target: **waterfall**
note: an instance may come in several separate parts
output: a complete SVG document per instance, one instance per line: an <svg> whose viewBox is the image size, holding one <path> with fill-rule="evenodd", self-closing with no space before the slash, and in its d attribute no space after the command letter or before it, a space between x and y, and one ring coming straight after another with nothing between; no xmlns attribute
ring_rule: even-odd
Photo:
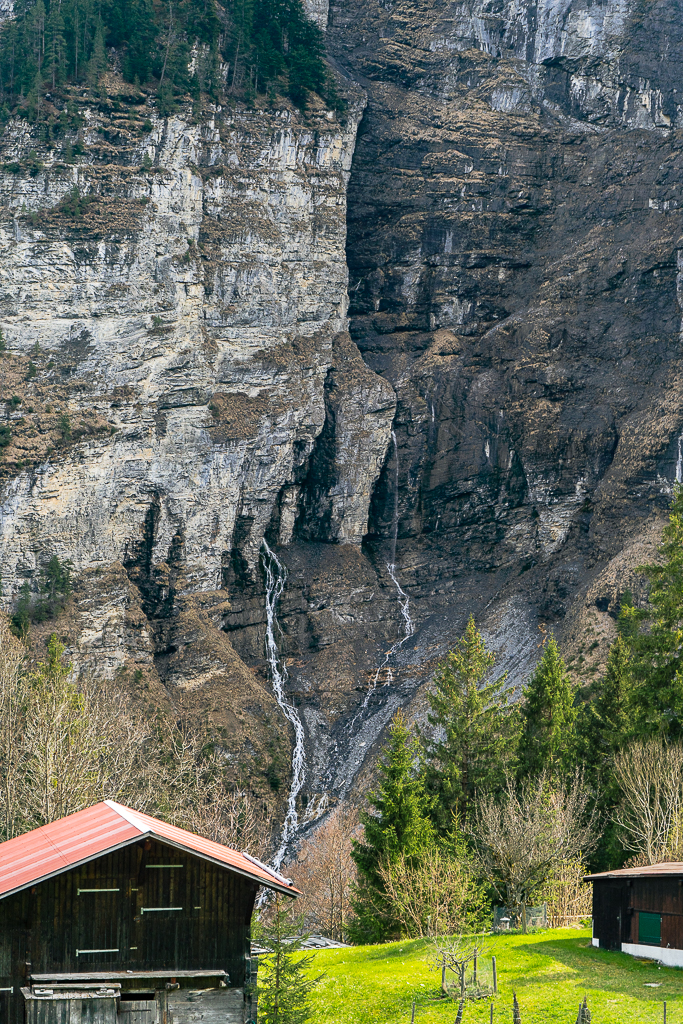
<svg viewBox="0 0 683 1024"><path fill-rule="evenodd" d="M399 481L399 464L397 440L395 432L392 428L391 434L394 456L395 471L394 472L394 502L392 532L392 543L390 565L395 568L398 533L399 517L398 499Z"/></svg>
<svg viewBox="0 0 683 1024"><path fill-rule="evenodd" d="M277 605L286 585L287 571L263 538L261 558L266 577L266 651L274 694L281 710L294 729L295 740L292 757L292 780L287 802L287 811L283 827L280 846L271 863L278 871L286 853L288 845L298 828L298 818L296 802L305 780L305 759L304 728L299 714L286 698L285 687L287 680L287 671L284 659L279 656L275 631L279 629L277 621Z"/></svg>
<svg viewBox="0 0 683 1024"><path fill-rule="evenodd" d="M399 649L415 632L415 626L410 614L410 599L401 586L397 578L396 557L399 519L398 496L399 472L398 445L395 433L392 429L391 435L393 447L395 467L394 476L394 503L392 529L391 560L387 565L387 570L398 594L398 599L403 619L403 633L384 655L384 659L377 669L373 681L361 706L354 716L349 726L350 733L356 721L367 707L371 697L377 688L382 671L387 667L387 676L386 683L393 681L393 673L387 664Z"/></svg>
<svg viewBox="0 0 683 1024"><path fill-rule="evenodd" d="M403 590L396 576L396 568L394 564L388 564L387 567L389 573L398 593L398 598L404 621L404 631L405 635L401 639L398 645L399 646L415 633L415 627L409 609L410 600L408 595Z"/></svg>
<svg viewBox="0 0 683 1024"><path fill-rule="evenodd" d="M397 440L393 429L391 435L394 453L395 470L394 475L394 503L392 533L392 554L391 561L387 565L388 572L397 590L399 602L404 621L404 635L392 649L391 653L396 649L407 639L414 634L415 628L409 610L410 599L401 587L396 574L396 555L398 535L399 519L398 495L399 489L399 460Z"/></svg>
<svg viewBox="0 0 683 1024"><path fill-rule="evenodd" d="M682 451L683 433L680 434L678 440L678 451L676 469L675 482L681 484L683 481L683 456Z"/></svg>

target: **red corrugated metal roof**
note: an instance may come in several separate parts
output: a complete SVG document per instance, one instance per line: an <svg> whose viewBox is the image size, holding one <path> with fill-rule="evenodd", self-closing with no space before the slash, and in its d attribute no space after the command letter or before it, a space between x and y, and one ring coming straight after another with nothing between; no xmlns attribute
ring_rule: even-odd
<svg viewBox="0 0 683 1024"><path fill-rule="evenodd" d="M661 863L632 868L616 869L612 871L603 872L585 876L583 881L590 881L598 879L611 879L645 877L659 877L664 875L679 876L683 876L683 862L665 862Z"/></svg>
<svg viewBox="0 0 683 1024"><path fill-rule="evenodd" d="M242 853L111 801L105 801L0 844L0 899L22 889L143 837L153 837L217 863L278 891L299 895L299 891L287 883L286 879Z"/></svg>

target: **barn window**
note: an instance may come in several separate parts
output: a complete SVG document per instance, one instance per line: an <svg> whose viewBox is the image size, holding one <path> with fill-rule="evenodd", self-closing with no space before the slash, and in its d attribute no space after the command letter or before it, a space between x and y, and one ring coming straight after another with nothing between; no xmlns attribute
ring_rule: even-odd
<svg viewBox="0 0 683 1024"><path fill-rule="evenodd" d="M661 915L653 913L645 912L639 912L638 939L639 943L655 945L659 946L661 943Z"/></svg>

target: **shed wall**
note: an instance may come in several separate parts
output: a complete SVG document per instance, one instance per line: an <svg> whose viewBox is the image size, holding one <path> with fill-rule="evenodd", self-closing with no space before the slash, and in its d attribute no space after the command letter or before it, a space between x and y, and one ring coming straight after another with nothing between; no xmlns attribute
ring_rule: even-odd
<svg viewBox="0 0 683 1024"><path fill-rule="evenodd" d="M683 949L683 885L678 877L633 878L631 879L602 879L593 881L593 935L599 940L601 948L620 949L622 943L639 944L639 915L640 911L661 914L661 948Z"/></svg>
<svg viewBox="0 0 683 1024"><path fill-rule="evenodd" d="M24 1024L24 1001L19 988L27 984L30 974L72 972L174 970L227 970L231 986L244 986L248 967L250 927L256 889L253 881L159 842L142 840L0 901L0 987L13 986L8 1015L0 1024Z"/></svg>

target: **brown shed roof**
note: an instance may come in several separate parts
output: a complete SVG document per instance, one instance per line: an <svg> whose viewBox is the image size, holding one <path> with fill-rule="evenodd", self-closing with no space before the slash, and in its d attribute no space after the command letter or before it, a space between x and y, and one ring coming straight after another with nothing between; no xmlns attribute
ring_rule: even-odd
<svg viewBox="0 0 683 1024"><path fill-rule="evenodd" d="M583 876L585 881L592 881L597 880L639 878L670 876L683 876L683 862L665 862L656 864L637 867L620 869Z"/></svg>

